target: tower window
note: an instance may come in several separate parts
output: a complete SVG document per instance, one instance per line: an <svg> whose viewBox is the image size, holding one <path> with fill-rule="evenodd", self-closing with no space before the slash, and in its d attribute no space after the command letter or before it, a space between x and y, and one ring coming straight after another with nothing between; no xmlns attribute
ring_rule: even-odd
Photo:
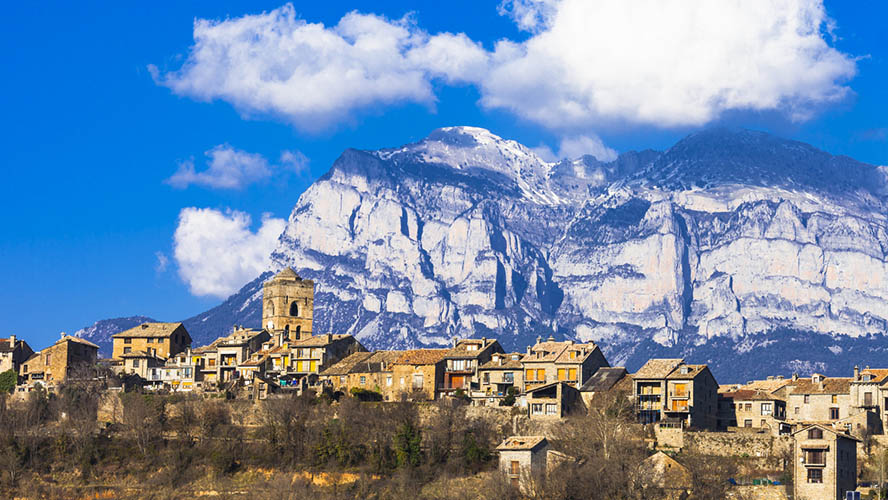
<svg viewBox="0 0 888 500"><path fill-rule="evenodd" d="M301 325L297 325L296 328L295 332L295 336L297 340L301 339Z"/></svg>
<svg viewBox="0 0 888 500"><path fill-rule="evenodd" d="M291 303L290 308L290 316L298 316L298 305L295 301Z"/></svg>

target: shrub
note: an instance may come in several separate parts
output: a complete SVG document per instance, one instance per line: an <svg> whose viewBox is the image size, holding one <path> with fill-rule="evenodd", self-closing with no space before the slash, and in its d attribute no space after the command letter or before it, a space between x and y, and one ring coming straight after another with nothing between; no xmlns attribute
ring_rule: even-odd
<svg viewBox="0 0 888 500"><path fill-rule="evenodd" d="M356 387L353 387L350 391L353 397L357 398L361 401L382 401L382 394L378 392Z"/></svg>
<svg viewBox="0 0 888 500"><path fill-rule="evenodd" d="M410 422L405 422L400 427L396 435L394 440L397 463L399 467L416 467L420 465L421 455L421 432Z"/></svg>
<svg viewBox="0 0 888 500"><path fill-rule="evenodd" d="M12 369L0 373L0 392L5 393L12 393L14 390L17 383L18 379L16 372Z"/></svg>
<svg viewBox="0 0 888 500"><path fill-rule="evenodd" d="M517 388L513 386L508 388L506 395L503 400L502 399L499 406L508 406L506 407L514 406L516 401Z"/></svg>

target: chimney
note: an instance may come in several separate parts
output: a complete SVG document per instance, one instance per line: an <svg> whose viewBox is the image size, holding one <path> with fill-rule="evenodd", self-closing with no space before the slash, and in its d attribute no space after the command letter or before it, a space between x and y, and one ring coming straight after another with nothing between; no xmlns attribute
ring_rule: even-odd
<svg viewBox="0 0 888 500"><path fill-rule="evenodd" d="M332 342L333 336L331 333L327 333L329 334L326 334L326 343L328 343L328 344Z"/></svg>
<svg viewBox="0 0 888 500"><path fill-rule="evenodd" d="M774 376L767 376L767 380L770 381L774 380Z"/></svg>
<svg viewBox="0 0 888 500"><path fill-rule="evenodd" d="M855 365L853 369L853 377L855 381L859 381L860 379L860 372L859 365Z"/></svg>
<svg viewBox="0 0 888 500"><path fill-rule="evenodd" d="M776 380L784 380L784 376L782 375L778 375L777 377L776 375Z"/></svg>
<svg viewBox="0 0 888 500"><path fill-rule="evenodd" d="M792 380L795 381L797 381L799 377L799 374L796 372L794 372L792 376Z"/></svg>
<svg viewBox="0 0 888 500"><path fill-rule="evenodd" d="M536 338L536 342L537 344L541 343L542 339L541 335Z"/></svg>
<svg viewBox="0 0 888 500"><path fill-rule="evenodd" d="M482 349L487 346L487 339L486 337L482 337L481 341L481 345Z"/></svg>
<svg viewBox="0 0 888 500"><path fill-rule="evenodd" d="M526 354L529 355L531 354L531 346L528 345L526 348Z"/></svg>
<svg viewBox="0 0 888 500"><path fill-rule="evenodd" d="M554 342L555 340L554 336L552 335L550 335L547 340L549 342Z"/></svg>
<svg viewBox="0 0 888 500"><path fill-rule="evenodd" d="M10 335L9 340L10 348L13 349L15 348L16 340L16 339L15 335Z"/></svg>
<svg viewBox="0 0 888 500"><path fill-rule="evenodd" d="M62 331L61 333L60 331L60 339L64 339L66 336L67 335L66 332Z"/></svg>
<svg viewBox="0 0 888 500"><path fill-rule="evenodd" d="M452 337L454 338L452 340L453 344L454 349L457 345L459 341L460 340L456 337Z"/></svg>

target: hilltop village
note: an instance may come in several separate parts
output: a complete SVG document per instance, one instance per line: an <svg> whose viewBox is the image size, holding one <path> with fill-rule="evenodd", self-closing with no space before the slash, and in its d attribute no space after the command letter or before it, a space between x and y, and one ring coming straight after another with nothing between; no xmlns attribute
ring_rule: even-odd
<svg viewBox="0 0 888 500"><path fill-rule="evenodd" d="M547 476L550 486L560 469L582 465L575 441L594 434L599 452L619 454L627 442L646 450L632 467L641 474L639 492L656 487L658 495L625 498L700 498L701 479L719 467L690 463L704 456L735 460L733 467L714 483L720 494L734 498L844 499L847 492L877 490L884 479L888 422L888 369L855 368L849 377L827 377L820 374L763 377L743 384L719 385L707 366L678 359L651 359L635 373L610 365L598 344L539 338L523 352L506 352L495 338L456 338L448 348L369 352L354 336L312 331L314 284L286 268L264 284L261 329L238 327L206 346L193 348L191 338L182 323L145 323L114 335L112 359L98 359L98 345L69 335L37 353L21 338L0 339L0 371L15 373L14 393L6 406L85 381L102 381L103 403L111 393L180 394L242 402L247 422L259 404L290 398L323 399L335 405L350 401L376 408L408 402L426 405L439 415L445 407L463 406L467 415L494 422L497 432L488 459L495 474L518 496L543 496ZM584 424L566 440L564 432L578 421ZM617 449L607 451L608 441Z"/></svg>

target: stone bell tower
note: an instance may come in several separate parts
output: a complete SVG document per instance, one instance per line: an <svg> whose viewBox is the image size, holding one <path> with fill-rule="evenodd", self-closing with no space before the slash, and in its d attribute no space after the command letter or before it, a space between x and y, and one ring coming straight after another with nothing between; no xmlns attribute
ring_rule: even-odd
<svg viewBox="0 0 888 500"><path fill-rule="evenodd" d="M283 335L285 340L298 340L312 337L313 300L314 296L314 283L310 280L304 280L296 274L294 270L288 267L283 270L263 285L263 303L262 326L273 336Z"/></svg>

